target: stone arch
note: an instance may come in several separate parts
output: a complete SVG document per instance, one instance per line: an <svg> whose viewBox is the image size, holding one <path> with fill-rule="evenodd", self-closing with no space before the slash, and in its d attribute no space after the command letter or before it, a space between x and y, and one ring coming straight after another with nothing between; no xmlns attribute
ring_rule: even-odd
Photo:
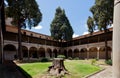
<svg viewBox="0 0 120 78"><path fill-rule="evenodd" d="M58 52L59 55L65 55L64 50L63 49L59 49Z"/></svg>
<svg viewBox="0 0 120 78"><path fill-rule="evenodd" d="M58 55L63 55L63 53L61 49L58 50Z"/></svg>
<svg viewBox="0 0 120 78"><path fill-rule="evenodd" d="M45 57L45 48L41 47L40 46L38 54L40 58L41 57Z"/></svg>
<svg viewBox="0 0 120 78"><path fill-rule="evenodd" d="M79 57L79 49L75 48L77 49L74 49L74 57Z"/></svg>
<svg viewBox="0 0 120 78"><path fill-rule="evenodd" d="M30 58L38 58L37 48L35 47L30 47L29 51L30 55Z"/></svg>
<svg viewBox="0 0 120 78"><path fill-rule="evenodd" d="M68 57L73 57L72 49L69 49L68 52Z"/></svg>
<svg viewBox="0 0 120 78"><path fill-rule="evenodd" d="M6 44L8 45L5 45L3 49L4 51L4 59L7 60L15 60L13 59L17 58L17 51L15 46L11 44Z"/></svg>
<svg viewBox="0 0 120 78"><path fill-rule="evenodd" d="M52 51L49 47L48 49L47 47L48 57L52 58Z"/></svg>
<svg viewBox="0 0 120 78"><path fill-rule="evenodd" d="M22 46L22 50L23 58L28 58L28 48L26 46Z"/></svg>
<svg viewBox="0 0 120 78"><path fill-rule="evenodd" d="M80 59L83 59L87 58L87 48L82 48L80 51Z"/></svg>
<svg viewBox="0 0 120 78"><path fill-rule="evenodd" d="M97 58L97 54L98 50L96 47L91 47L89 50L89 58Z"/></svg>
<svg viewBox="0 0 120 78"><path fill-rule="evenodd" d="M58 54L57 49L54 49L53 52L53 57L55 57L56 58Z"/></svg>
<svg viewBox="0 0 120 78"><path fill-rule="evenodd" d="M99 52L99 58L101 59L105 59L106 55L105 50L105 46L101 46L103 47L100 47ZM108 46L107 48L108 50L108 57L110 60L111 56L112 48Z"/></svg>
<svg viewBox="0 0 120 78"><path fill-rule="evenodd" d="M68 50L64 50L64 55L67 59L68 58L67 51Z"/></svg>

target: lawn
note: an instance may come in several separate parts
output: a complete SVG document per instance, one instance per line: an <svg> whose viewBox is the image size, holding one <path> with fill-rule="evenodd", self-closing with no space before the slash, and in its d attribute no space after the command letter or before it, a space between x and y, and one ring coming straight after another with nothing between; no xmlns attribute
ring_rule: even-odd
<svg viewBox="0 0 120 78"><path fill-rule="evenodd" d="M65 66L66 68L70 73L70 75L67 75L63 78L82 78L88 75L96 72L100 70L101 70L101 68L95 65L91 65L91 63L85 60L66 60L68 61L64 61ZM19 65L21 68L34 78L39 78L44 75L46 75L48 67L49 66L53 65L52 64L51 62L44 63L38 62L34 63L27 63Z"/></svg>

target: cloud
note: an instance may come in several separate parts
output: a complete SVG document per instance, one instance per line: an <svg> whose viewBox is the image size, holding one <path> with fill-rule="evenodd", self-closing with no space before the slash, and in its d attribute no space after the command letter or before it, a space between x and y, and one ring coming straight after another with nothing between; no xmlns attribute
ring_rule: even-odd
<svg viewBox="0 0 120 78"><path fill-rule="evenodd" d="M80 35L74 34L73 33L73 38L78 37Z"/></svg>
<svg viewBox="0 0 120 78"><path fill-rule="evenodd" d="M113 28L113 24L112 24L107 27L109 28Z"/></svg>
<svg viewBox="0 0 120 78"><path fill-rule="evenodd" d="M12 18L8 18L5 20L7 26L8 25L13 25L11 23L13 19Z"/></svg>
<svg viewBox="0 0 120 78"><path fill-rule="evenodd" d="M42 29L44 27L40 25L37 26L32 28L37 29Z"/></svg>
<svg viewBox="0 0 120 78"><path fill-rule="evenodd" d="M85 35L91 33L87 31L82 34ZM93 32L98 32L100 30L96 30Z"/></svg>
<svg viewBox="0 0 120 78"><path fill-rule="evenodd" d="M87 31L82 34L84 35L89 34L89 32Z"/></svg>
<svg viewBox="0 0 120 78"><path fill-rule="evenodd" d="M99 30L98 29L93 32L98 32Z"/></svg>
<svg viewBox="0 0 120 78"><path fill-rule="evenodd" d="M111 26L112 29L113 25L113 23Z"/></svg>

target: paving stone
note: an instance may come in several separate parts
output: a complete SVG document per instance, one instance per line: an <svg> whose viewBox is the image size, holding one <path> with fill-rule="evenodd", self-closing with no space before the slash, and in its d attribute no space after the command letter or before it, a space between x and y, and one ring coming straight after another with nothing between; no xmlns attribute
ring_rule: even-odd
<svg viewBox="0 0 120 78"><path fill-rule="evenodd" d="M89 77L87 78L113 78L112 75L112 66L107 67L105 70L104 70L96 74Z"/></svg>

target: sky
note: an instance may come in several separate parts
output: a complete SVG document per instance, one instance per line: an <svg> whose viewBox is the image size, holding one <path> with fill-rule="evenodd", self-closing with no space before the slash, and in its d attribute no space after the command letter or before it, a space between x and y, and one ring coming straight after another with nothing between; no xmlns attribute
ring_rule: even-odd
<svg viewBox="0 0 120 78"><path fill-rule="evenodd" d="M51 35L50 32L50 25L55 15L55 12L56 8L60 7L65 10L66 16L67 16L72 27L74 31L74 33L73 37L81 36L82 35L87 33L88 31L86 22L88 18L88 16L92 16L92 14L89 10L94 3L95 0L36 0L38 5L39 5L39 8L42 14L42 20L38 25L37 27L31 29L30 31L33 31L38 33L45 34L50 36Z"/></svg>

